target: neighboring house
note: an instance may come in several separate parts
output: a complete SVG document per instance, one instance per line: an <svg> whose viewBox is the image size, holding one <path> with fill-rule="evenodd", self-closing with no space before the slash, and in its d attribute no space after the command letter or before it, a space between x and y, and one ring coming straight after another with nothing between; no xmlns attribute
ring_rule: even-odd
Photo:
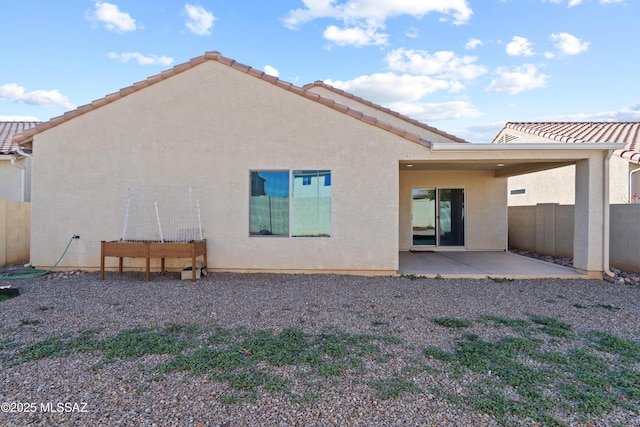
<svg viewBox="0 0 640 427"><path fill-rule="evenodd" d="M614 151L610 161L610 177L609 202L615 204L637 202L640 195L640 122L508 122L493 140L494 144L526 142L577 143L608 143L612 142L625 143L624 147ZM522 176L509 178L509 206L535 205L541 203L556 203L570 205L575 203L575 165L563 167Z"/></svg>
<svg viewBox="0 0 640 427"><path fill-rule="evenodd" d="M17 202L30 201L30 190L31 160L28 148L20 152L17 144L12 140L14 136L39 124L39 122L28 122L22 121L0 122L0 199L5 199L11 202Z"/></svg>
<svg viewBox="0 0 640 427"><path fill-rule="evenodd" d="M15 137L14 141L33 151L37 161L33 169L31 220L31 264L35 266L53 266L72 234L81 235L64 257L60 267L94 269L99 266L100 240L119 240L127 192L134 185L166 185L198 188L206 196L198 204L209 253L208 269L222 271L337 272L365 274L394 274L398 271L400 250L507 250L507 178L514 175L575 162L580 172L576 188L584 197L577 202L583 213L576 215L575 268L593 274L603 271L603 208L590 205L604 199L601 184L605 155L618 144L472 144L350 94L319 83L298 87L211 51L202 56L67 113ZM116 268L117 260L109 259L108 268ZM141 260L128 260L129 265L143 265Z"/></svg>

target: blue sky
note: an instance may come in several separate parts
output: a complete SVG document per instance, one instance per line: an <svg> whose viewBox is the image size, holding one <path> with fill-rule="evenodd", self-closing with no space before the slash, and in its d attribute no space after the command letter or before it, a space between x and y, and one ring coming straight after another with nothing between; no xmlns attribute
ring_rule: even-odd
<svg viewBox="0 0 640 427"><path fill-rule="evenodd" d="M473 142L489 142L506 121L640 121L640 24L640 0L204 0L199 2L122 0L100 1L76 0L1 0L0 39L4 41L0 81L0 120L47 120L212 50L300 86L318 79Z"/></svg>

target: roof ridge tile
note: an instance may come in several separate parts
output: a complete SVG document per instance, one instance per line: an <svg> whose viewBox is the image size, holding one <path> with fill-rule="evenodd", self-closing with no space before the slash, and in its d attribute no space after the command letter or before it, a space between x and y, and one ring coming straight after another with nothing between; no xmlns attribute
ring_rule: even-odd
<svg viewBox="0 0 640 427"><path fill-rule="evenodd" d="M533 135L539 135L557 141L567 143L603 142L623 142L627 144L624 149L613 150L615 154L635 163L640 163L640 122L634 121L615 122L611 121L597 121L575 122L563 121L559 122L506 122L502 130L494 137L492 143L496 143L503 130L510 129Z"/></svg>

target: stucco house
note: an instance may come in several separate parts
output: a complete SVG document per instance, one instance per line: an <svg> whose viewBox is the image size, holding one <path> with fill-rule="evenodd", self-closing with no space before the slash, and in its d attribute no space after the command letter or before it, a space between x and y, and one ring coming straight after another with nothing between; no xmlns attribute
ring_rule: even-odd
<svg viewBox="0 0 640 427"><path fill-rule="evenodd" d="M19 149L18 144L13 141L13 137L18 134L37 125L40 122L22 121L0 121L0 199L4 199L11 202L26 202L30 201L30 189L31 159L28 150L23 151Z"/></svg>
<svg viewBox="0 0 640 427"><path fill-rule="evenodd" d="M640 122L508 122L496 136L492 142L496 144L527 142L572 143L607 143L616 142L625 144L621 148L614 150L610 159L609 172L610 176L609 199L610 204L621 204L639 201L640 193ZM527 206L542 203L553 203L572 205L575 201L575 166L571 164L565 167L509 178L509 206Z"/></svg>
<svg viewBox="0 0 640 427"><path fill-rule="evenodd" d="M31 263L35 266L52 266L71 235L82 236L68 251L59 268L95 269L99 266L100 241L117 239L121 234L126 193L131 186L157 185L196 187L202 191L201 221L208 247L208 270L217 271L337 272L361 274L396 274L401 250L505 251L507 247L507 179L512 176L568 164L576 164L576 227L574 266L587 274L603 272L604 176L607 154L620 144L472 144L362 99L318 82L300 88L213 52L208 53L44 123L13 138L16 143L33 150L31 229ZM116 268L115 259L107 267Z"/></svg>

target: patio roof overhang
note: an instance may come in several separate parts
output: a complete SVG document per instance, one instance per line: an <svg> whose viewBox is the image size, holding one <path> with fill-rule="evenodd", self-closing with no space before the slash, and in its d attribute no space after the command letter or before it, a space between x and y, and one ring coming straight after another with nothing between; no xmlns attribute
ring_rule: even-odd
<svg viewBox="0 0 640 427"><path fill-rule="evenodd" d="M624 146L624 143L516 143L503 144L452 143L432 142L430 150L435 156L430 159L422 159L404 160L400 162L400 170L450 170L454 169L473 170L494 170L496 177L507 177L536 172L574 164L577 160L585 158L587 152L599 151L604 152L619 149Z"/></svg>
<svg viewBox="0 0 640 427"><path fill-rule="evenodd" d="M494 144L483 144L471 143L467 144L453 143L431 142L431 152L438 152L460 151L471 152L486 151L490 152L503 151L509 152L514 151L577 151L600 150L602 151L618 149L624 146L624 143L617 143L613 142L609 143L522 143Z"/></svg>

